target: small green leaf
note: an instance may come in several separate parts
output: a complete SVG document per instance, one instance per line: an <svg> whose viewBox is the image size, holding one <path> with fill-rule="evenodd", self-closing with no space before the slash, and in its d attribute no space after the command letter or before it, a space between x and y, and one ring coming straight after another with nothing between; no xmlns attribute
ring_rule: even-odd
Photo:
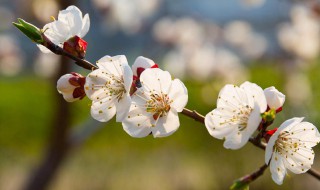
<svg viewBox="0 0 320 190"><path fill-rule="evenodd" d="M39 28L38 28L32 24L27 22L22 19L18 18L19 23L12 22L14 23L12 24L16 27L29 38L33 41L37 43L42 43L43 41L42 34Z"/></svg>
<svg viewBox="0 0 320 190"><path fill-rule="evenodd" d="M234 182L230 188L230 190L249 190L249 184L247 183L242 182L244 181L238 180Z"/></svg>

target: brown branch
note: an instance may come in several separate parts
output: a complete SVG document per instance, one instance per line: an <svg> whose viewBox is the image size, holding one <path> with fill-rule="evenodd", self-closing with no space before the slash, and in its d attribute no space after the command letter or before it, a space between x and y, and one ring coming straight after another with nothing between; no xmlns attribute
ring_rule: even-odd
<svg viewBox="0 0 320 190"><path fill-rule="evenodd" d="M205 118L205 117L194 110L192 111L186 108L185 107L181 113L189 117L194 119L196 121L200 122L204 124Z"/></svg>
<svg viewBox="0 0 320 190"><path fill-rule="evenodd" d="M56 174L61 164L67 156L69 152L71 147L68 139L71 119L70 118L71 112L70 108L70 104L63 99L58 93L55 93L55 100L57 107L51 122L50 121L51 132L48 146L43 159L39 165L34 171L29 178L26 183L24 190L42 190L47 189L52 179ZM60 76L69 71L70 64L68 64L69 59L62 57L62 59L59 71L54 82L56 85L56 81Z"/></svg>
<svg viewBox="0 0 320 190"><path fill-rule="evenodd" d="M232 185L230 189L243 189L240 187L243 187L249 185L249 183L250 183L255 180L259 177L263 175L264 171L269 167L267 166L269 165L265 164L262 166L257 170L252 173L241 178L235 181L233 185Z"/></svg>

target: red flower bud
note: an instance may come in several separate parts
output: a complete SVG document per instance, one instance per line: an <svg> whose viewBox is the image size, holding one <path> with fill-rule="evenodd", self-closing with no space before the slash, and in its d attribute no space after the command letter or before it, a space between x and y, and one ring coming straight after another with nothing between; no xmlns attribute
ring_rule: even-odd
<svg viewBox="0 0 320 190"><path fill-rule="evenodd" d="M69 53L73 55L82 59L85 57L87 46L87 42L79 37L77 36L71 37L68 41L64 42L63 47L64 50Z"/></svg>

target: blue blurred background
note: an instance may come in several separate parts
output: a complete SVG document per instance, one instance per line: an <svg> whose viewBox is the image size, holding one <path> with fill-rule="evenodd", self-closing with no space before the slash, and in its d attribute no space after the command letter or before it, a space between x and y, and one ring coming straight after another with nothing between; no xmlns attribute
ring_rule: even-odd
<svg viewBox="0 0 320 190"><path fill-rule="evenodd" d="M94 62L105 55L126 54L130 65L140 55L150 58L177 77L183 80L189 91L189 100L187 108L196 110L203 115L214 109L218 92L226 84L230 83L238 85L247 80L257 83L263 88L274 86L286 95L286 102L282 112L278 115L273 126L277 126L287 119L294 117L302 117L319 127L320 121L320 91L318 82L320 78L319 54L320 46L320 5L318 1L266 0L235 0L231 1L209 0L92 0L74 2L85 13L89 13L91 24L90 31L84 38L88 43L86 60ZM239 150L233 151L224 149L221 141L215 139L210 136L203 125L184 116L180 116L181 125L179 130L170 137L158 139L151 137L140 139L131 138L122 130L122 126L113 120L107 123L99 123L90 119L90 101L86 98L81 101L69 104L71 111L70 120L72 133L81 131L84 126L98 129L83 144L70 153L64 161L50 184L49 189L59 190L70 189L78 190L127 189L228 189L234 180L252 172L264 163L264 152L250 144ZM0 0L0 189L9 190L22 189L28 181L29 177L42 160L48 146L54 116L59 105L54 97L59 95L56 89L56 76L61 65L59 56L41 53L35 45L16 29L12 27L12 22L18 18L22 18L40 27L51 21L50 16L57 17L58 11L64 9L62 1L46 0ZM264 175L250 185L252 189L320 189L320 182L307 174L297 175L289 174L281 187L272 181L269 169ZM316 155L313 168L320 170L319 146L315 148ZM85 75L89 72L72 64L72 70Z"/></svg>

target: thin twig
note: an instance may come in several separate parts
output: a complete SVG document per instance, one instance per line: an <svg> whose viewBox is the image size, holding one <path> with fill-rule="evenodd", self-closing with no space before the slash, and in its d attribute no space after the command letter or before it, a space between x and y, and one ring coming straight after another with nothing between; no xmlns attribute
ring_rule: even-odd
<svg viewBox="0 0 320 190"><path fill-rule="evenodd" d="M194 119L195 120L204 124L205 118L205 117L194 110L192 111L186 108L185 107L181 113L189 117Z"/></svg>
<svg viewBox="0 0 320 190"><path fill-rule="evenodd" d="M269 167L267 166L269 165L265 164L263 165L257 170L252 173L241 178L235 181L234 186L242 187L249 184L250 183L255 180L259 177L263 175L264 171ZM234 188L237 189L239 188ZM232 187L231 189L233 189Z"/></svg>

